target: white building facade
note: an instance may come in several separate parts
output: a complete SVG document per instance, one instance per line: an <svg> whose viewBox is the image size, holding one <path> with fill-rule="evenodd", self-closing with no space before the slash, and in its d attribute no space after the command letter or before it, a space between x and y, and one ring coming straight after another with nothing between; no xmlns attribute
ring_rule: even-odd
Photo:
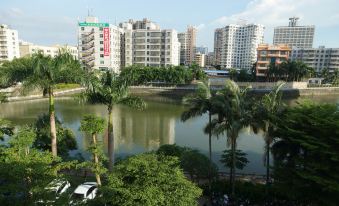
<svg viewBox="0 0 339 206"><path fill-rule="evenodd" d="M19 43L18 34L17 30L10 29L8 26L9 25L1 24L0 25L0 61L6 60L10 61L14 59L15 58L19 58L20 56L19 47Z"/></svg>
<svg viewBox="0 0 339 206"><path fill-rule="evenodd" d="M147 19L143 19L142 21L138 21L130 20L126 22L120 24L120 28L122 28L124 32L124 65L128 66L136 64L137 65L160 67L161 66L175 66L179 65L179 54L180 44L177 37L177 32L172 29L160 29L160 26L151 21Z"/></svg>
<svg viewBox="0 0 339 206"><path fill-rule="evenodd" d="M298 26L297 21L300 19L296 17L291 17L293 18L290 18L289 26L285 26L277 27L274 30L273 44L286 44L292 48L292 47L296 47L304 49L313 47L313 43L315 28L315 26Z"/></svg>
<svg viewBox="0 0 339 206"><path fill-rule="evenodd" d="M100 23L96 17L87 16L85 22L79 22L78 27L78 41L79 59L85 67L90 68L102 70L109 70L114 72L119 73L121 68L121 54L122 56L121 47L122 49L121 42L122 44L121 38L123 35L123 30L118 27L108 23Z"/></svg>
<svg viewBox="0 0 339 206"><path fill-rule="evenodd" d="M20 53L20 57L29 56L35 53L41 52L45 55L50 55L48 56L55 57L59 52L60 51L65 50L69 52L75 59L78 59L78 48L74 46L64 45L58 45L48 46L36 45L32 43L26 42L21 42L19 43Z"/></svg>
<svg viewBox="0 0 339 206"><path fill-rule="evenodd" d="M322 47L316 48L302 49L294 47L292 50L291 56L291 60L297 60L301 61L305 63L309 66L315 69L316 72L320 72L325 68L329 69L331 71L338 70L339 68L339 48L325 48L324 46L320 46Z"/></svg>
<svg viewBox="0 0 339 206"><path fill-rule="evenodd" d="M214 35L221 39L214 40L219 44L220 49L220 64L222 68L231 69L229 68L245 69L250 70L256 61L257 57L257 49L258 45L263 43L264 37L264 32L265 26L258 24L245 24L241 25L235 24L231 24L223 28L215 30L218 34Z"/></svg>

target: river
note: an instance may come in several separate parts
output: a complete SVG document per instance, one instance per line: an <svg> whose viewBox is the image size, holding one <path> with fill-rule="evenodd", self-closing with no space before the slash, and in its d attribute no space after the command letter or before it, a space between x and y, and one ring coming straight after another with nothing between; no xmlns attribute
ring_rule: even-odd
<svg viewBox="0 0 339 206"><path fill-rule="evenodd" d="M147 109L140 111L123 106L115 106L113 110L113 118L115 141L115 149L116 157L123 157L129 155L155 150L161 145L166 144L176 144L181 146L185 146L197 149L206 154L208 153L208 136L203 133L203 129L207 121L207 116L198 117L183 123L180 120L180 115L186 108L179 103L147 100ZM71 156L80 153L86 158L90 158L86 148L90 145L92 139L79 131L80 121L85 114L95 114L103 117L107 117L107 110L105 106L101 105L93 105L83 104L74 99L69 97L56 99L56 115L63 123L67 127L71 128L75 133L78 146L77 150L71 152ZM0 118L4 118L10 120L16 125L20 125L31 124L36 120L37 116L48 112L48 102L46 98L42 100L35 100L5 103L0 105ZM246 128L241 131L238 141L238 149L242 150L248 154L249 163L242 172L248 173L265 174L265 169L263 162L264 141L261 134L254 134L250 128ZM226 139L223 135L219 137L213 137L212 143L213 159L221 171L226 171L219 162L222 151L226 149ZM316 97L310 97L311 101L334 103L339 103L339 96L320 96ZM100 138L104 146L104 150L107 155L107 133L104 133ZM292 104L296 102L295 98L294 100L286 100L286 104Z"/></svg>

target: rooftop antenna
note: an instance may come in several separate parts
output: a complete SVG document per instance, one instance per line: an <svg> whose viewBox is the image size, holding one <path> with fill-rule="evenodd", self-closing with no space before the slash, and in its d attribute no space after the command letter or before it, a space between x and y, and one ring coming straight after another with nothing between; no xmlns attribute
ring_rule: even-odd
<svg viewBox="0 0 339 206"><path fill-rule="evenodd" d="M288 19L290 20L289 25L290 27L294 27L297 26L297 22L299 19L299 17L295 17L295 16Z"/></svg>

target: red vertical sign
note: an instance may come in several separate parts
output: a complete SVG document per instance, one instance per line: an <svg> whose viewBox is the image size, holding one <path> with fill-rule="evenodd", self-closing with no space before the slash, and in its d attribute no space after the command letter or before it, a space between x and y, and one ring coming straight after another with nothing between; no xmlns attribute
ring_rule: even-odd
<svg viewBox="0 0 339 206"><path fill-rule="evenodd" d="M104 48L104 56L109 56L110 54L110 36L109 27L108 29L107 27L103 29Z"/></svg>

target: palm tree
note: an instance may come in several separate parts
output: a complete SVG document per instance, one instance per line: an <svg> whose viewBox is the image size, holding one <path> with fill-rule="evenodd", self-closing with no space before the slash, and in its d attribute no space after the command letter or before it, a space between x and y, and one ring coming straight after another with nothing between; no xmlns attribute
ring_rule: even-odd
<svg viewBox="0 0 339 206"><path fill-rule="evenodd" d="M268 186L270 183L270 147L273 141L273 132L275 128L274 120L283 112L284 108L282 101L282 93L281 89L285 83L278 83L269 94L264 95L261 100L255 106L253 110L253 121L251 124L255 131L260 128L264 133L265 145L265 154L266 176L266 185Z"/></svg>
<svg viewBox="0 0 339 206"><path fill-rule="evenodd" d="M193 95L190 95L184 99L184 103L190 106L188 110L182 113L181 118L182 122L192 118L203 115L203 114L208 113L209 120L209 124L211 124L211 120L213 112L213 108L212 97L215 96L215 92L213 92L209 86L204 82L198 82L198 87L196 91ZM209 186L211 189L211 183L212 151L211 140L212 134L211 127L207 132L209 136L209 158L210 162L209 169Z"/></svg>
<svg viewBox="0 0 339 206"><path fill-rule="evenodd" d="M105 120L99 117L97 117L93 115L85 115L82 121L81 120L81 125L80 130L88 133L92 135L93 149L92 149L94 164L94 169L97 182L98 185L101 186L100 168L99 157L99 150L97 140L97 134L101 133L104 131L105 125Z"/></svg>
<svg viewBox="0 0 339 206"><path fill-rule="evenodd" d="M49 99L50 132L51 136L51 149L53 156L57 156L57 142L55 120L55 112L54 93L54 89L57 84L62 83L80 82L83 72L80 63L66 50L59 50L59 53L53 58L50 56L46 56L40 52L32 55L31 60L32 60L31 69L22 79L23 91L31 91L34 89L39 89L47 92ZM9 80L16 79L12 77L17 74L17 70L12 70L15 72L7 72L3 78Z"/></svg>
<svg viewBox="0 0 339 206"><path fill-rule="evenodd" d="M111 171L113 167L114 163L114 145L113 124L112 120L113 116L113 106L117 104L126 105L134 108L141 109L145 108L145 102L140 98L131 96L128 91L128 86L126 80L122 79L116 74L107 71L107 72L103 74L99 74L99 77L95 76L91 76L86 89L82 96L87 102L94 104L103 104L107 106L108 114L108 142L109 164L109 170Z"/></svg>
<svg viewBox="0 0 339 206"><path fill-rule="evenodd" d="M247 96L246 93L247 90L241 90L236 83L230 80L227 80L223 89L216 94L213 101L214 110L217 115L217 118L213 119L211 123L207 128L211 128L213 133L217 135L224 134L226 131L227 137L227 147L231 147L232 160L230 170L230 174L231 196L234 197L235 177L236 159L236 155L237 140L240 130L249 125L250 119L249 101L246 101Z"/></svg>

